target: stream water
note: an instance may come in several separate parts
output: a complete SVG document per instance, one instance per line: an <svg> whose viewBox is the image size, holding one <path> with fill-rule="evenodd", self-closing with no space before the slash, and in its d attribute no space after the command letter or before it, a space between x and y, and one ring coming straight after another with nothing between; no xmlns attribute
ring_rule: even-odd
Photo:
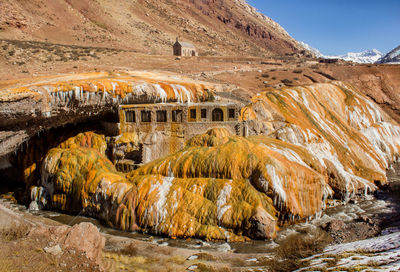
<svg viewBox="0 0 400 272"><path fill-rule="evenodd" d="M314 219L310 220L306 222L284 227L282 227L275 241L280 242L290 235L297 232L306 235L311 235L320 227L333 220L340 220L346 223L355 222L361 215L365 215L370 218L377 218L388 221L382 230L382 234L386 234L400 231L400 218L397 216L400 212L400 194L393 193L389 191L381 191L373 196L372 195L366 196L356 202L329 208ZM71 215L59 212L43 210L29 213L39 216L45 217L67 225L74 225L83 222L90 222L98 226L101 232L112 235L126 237L160 245L201 250L216 251L232 251L238 253L271 253L277 244L272 240L258 241L253 241L238 243L216 242L208 242L198 239L173 239L142 233L121 231L107 227L95 219L77 215ZM25 212L29 212L25 206L17 204L12 204L13 207Z"/></svg>
<svg viewBox="0 0 400 272"><path fill-rule="evenodd" d="M334 220L340 220L347 224L359 220L361 215L377 220L384 223L380 234L386 234L396 232L400 232L400 194L398 190L395 190L383 190L371 195L360 197L357 201L353 201L345 205L338 205L329 208L314 218L302 223L288 226L282 227L275 240L253 241L238 243L216 242L208 242L198 239L173 239L136 232L129 232L113 229L105 226L99 221L95 219L77 215L73 215L52 211L48 211L44 210L31 212L23 205L11 203L14 208L25 212L29 212L35 215L45 217L67 225L74 225L83 222L90 222L98 226L101 232L112 235L126 237L145 241L163 246L168 246L201 250L216 251L232 251L238 253L267 253L272 252L277 245L291 234L296 233L300 233L304 235L312 235L319 228ZM392 172L388 173L388 179L395 185L400 184L400 180L395 172L400 173L400 164L398 164Z"/></svg>

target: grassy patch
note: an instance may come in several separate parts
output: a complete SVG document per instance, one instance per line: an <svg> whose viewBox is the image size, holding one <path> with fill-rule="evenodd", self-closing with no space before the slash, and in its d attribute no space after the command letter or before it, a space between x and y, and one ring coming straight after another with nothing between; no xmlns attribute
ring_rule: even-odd
<svg viewBox="0 0 400 272"><path fill-rule="evenodd" d="M30 227L26 225L13 223L10 227L6 228L0 230L0 237L5 240L12 241L13 241L26 237L30 230Z"/></svg>
<svg viewBox="0 0 400 272"><path fill-rule="evenodd" d="M293 234L288 237L277 247L276 252L276 258L272 258L267 261L265 261L265 265L269 266L272 271L280 272L287 271L292 271L297 269L308 265L308 261L304 261L303 259L313 255L320 252L331 242L331 238L327 233L319 229L313 236L307 235L297 234Z"/></svg>

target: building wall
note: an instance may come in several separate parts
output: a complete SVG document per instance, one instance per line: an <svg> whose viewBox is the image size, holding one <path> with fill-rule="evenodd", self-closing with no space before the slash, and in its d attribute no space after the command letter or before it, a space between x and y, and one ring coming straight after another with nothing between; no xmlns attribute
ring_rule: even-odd
<svg viewBox="0 0 400 272"><path fill-rule="evenodd" d="M178 56L198 56L198 53L196 49L194 48L186 47L182 47L182 46L178 44L174 44L173 49L173 55Z"/></svg>
<svg viewBox="0 0 400 272"><path fill-rule="evenodd" d="M143 164L154 160L160 157L176 152L182 149L186 141L196 135L204 133L211 128L222 127L226 128L234 135L242 135L243 132L242 125L239 121L240 108L234 104L221 105L216 103L203 103L188 105L175 104L157 104L135 105L124 105L120 107L119 115L120 117L120 134L127 133L133 133L137 134L141 145L143 146ZM212 111L217 108L221 109L224 114L223 121L218 122L212 121ZM141 111L147 111L151 112L151 122L141 122ZM166 111L166 122L157 122L157 111ZM172 121L173 115L173 111L181 111L182 119L176 122ZM127 112L135 112L135 122L126 122ZM233 118L229 118L229 109L234 109L235 113ZM202 118L201 113L202 109L206 111L206 118ZM194 111L196 116L191 116L191 111Z"/></svg>

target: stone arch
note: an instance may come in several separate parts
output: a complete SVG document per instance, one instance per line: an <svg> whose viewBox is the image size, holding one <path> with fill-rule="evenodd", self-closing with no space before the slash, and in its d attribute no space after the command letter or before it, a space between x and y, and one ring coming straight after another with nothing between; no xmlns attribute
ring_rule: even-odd
<svg viewBox="0 0 400 272"><path fill-rule="evenodd" d="M223 109L217 108L215 108L212 112L212 121L217 121L215 122L222 121L224 120L224 114L222 110Z"/></svg>

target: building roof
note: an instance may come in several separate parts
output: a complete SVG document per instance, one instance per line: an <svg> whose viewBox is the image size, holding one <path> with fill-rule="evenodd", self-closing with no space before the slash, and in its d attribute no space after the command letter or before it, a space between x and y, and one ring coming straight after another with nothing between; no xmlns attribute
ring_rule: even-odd
<svg viewBox="0 0 400 272"><path fill-rule="evenodd" d="M193 48L195 49L195 47L192 43L186 42L177 41L175 44L177 43L181 45L182 47Z"/></svg>

